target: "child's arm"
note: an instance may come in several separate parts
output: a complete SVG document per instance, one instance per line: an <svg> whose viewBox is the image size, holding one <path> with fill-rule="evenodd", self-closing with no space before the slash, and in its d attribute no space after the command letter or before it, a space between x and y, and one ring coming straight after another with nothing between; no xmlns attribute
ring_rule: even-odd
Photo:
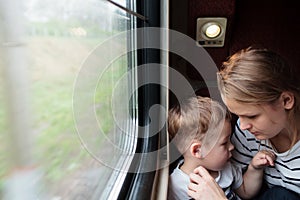
<svg viewBox="0 0 300 200"><path fill-rule="evenodd" d="M272 151L262 150L255 155L252 160L243 176L243 183L236 191L236 192L241 198L248 199L253 197L258 193L262 186L264 169L267 166L274 166L275 155Z"/></svg>

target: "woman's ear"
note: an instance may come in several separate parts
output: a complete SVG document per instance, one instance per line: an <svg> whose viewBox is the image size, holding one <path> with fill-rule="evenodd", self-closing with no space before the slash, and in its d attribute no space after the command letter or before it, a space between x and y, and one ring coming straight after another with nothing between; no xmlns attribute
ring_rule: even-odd
<svg viewBox="0 0 300 200"><path fill-rule="evenodd" d="M191 155L197 158L202 158L201 149L201 142L193 142L190 149L191 153Z"/></svg>
<svg viewBox="0 0 300 200"><path fill-rule="evenodd" d="M285 91L281 93L281 97L280 97L282 100L284 108L288 110L293 108L295 102L294 95L293 93L288 91Z"/></svg>

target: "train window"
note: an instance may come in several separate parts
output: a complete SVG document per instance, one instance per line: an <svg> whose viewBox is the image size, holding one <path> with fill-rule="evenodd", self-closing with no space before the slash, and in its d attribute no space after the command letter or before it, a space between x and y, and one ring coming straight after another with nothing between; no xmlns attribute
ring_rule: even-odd
<svg viewBox="0 0 300 200"><path fill-rule="evenodd" d="M0 186L1 196L6 199L114 199L120 190L135 151L137 139L136 121L137 117L137 92L132 89L137 86L136 59L136 51L126 52L135 45L135 35L133 30L136 26L137 17L121 9L108 1L90 0L83 1L79 0L62 1L58 0L33 0L20 2L15 0L0 3L1 23L1 73L0 86L6 85L0 88ZM134 0L114 0L117 4L133 12L137 9Z"/></svg>

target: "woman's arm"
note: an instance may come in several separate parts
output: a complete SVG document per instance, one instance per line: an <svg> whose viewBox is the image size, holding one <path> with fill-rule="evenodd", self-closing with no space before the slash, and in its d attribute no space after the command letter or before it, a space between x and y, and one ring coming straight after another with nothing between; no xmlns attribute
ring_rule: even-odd
<svg viewBox="0 0 300 200"><path fill-rule="evenodd" d="M206 169L200 166L194 170L194 173L190 174L190 179L191 181L188 187L188 195L195 199L196 200L201 200L201 199L205 200L210 199L227 200L227 199L223 191L207 171Z"/></svg>

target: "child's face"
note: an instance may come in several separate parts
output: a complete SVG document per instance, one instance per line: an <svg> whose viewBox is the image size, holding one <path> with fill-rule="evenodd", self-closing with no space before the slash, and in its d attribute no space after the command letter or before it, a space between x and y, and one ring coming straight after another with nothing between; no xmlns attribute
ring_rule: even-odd
<svg viewBox="0 0 300 200"><path fill-rule="evenodd" d="M210 170L214 171L218 171L222 170L227 162L228 162L232 155L231 152L234 148L234 147L230 141L231 129L231 125L229 121L230 120L226 120L224 124L224 126L222 130L221 135L215 145L212 149L205 157L205 165L204 167Z"/></svg>

